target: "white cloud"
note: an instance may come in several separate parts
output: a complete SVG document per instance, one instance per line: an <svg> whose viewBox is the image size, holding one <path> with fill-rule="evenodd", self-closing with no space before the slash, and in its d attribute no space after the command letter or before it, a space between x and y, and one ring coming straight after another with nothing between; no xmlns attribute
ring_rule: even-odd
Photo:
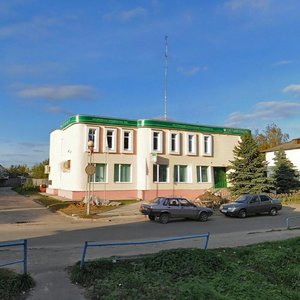
<svg viewBox="0 0 300 300"><path fill-rule="evenodd" d="M271 3L271 0L230 0L225 3L225 5L226 7L233 11L246 10L250 10L248 9L255 10L264 10L270 7Z"/></svg>
<svg viewBox="0 0 300 300"><path fill-rule="evenodd" d="M41 143L42 142L36 143L32 141L20 141L16 140L11 142L6 141L1 143L0 148L0 154L1 160L0 164L8 168L11 165L26 164L30 167L37 163L39 163L49 157L49 142Z"/></svg>
<svg viewBox="0 0 300 300"><path fill-rule="evenodd" d="M49 100L53 100L76 99L90 99L95 95L95 90L93 87L84 85L63 85L59 86L45 86L25 87L18 90L17 93L18 96L24 98L43 98Z"/></svg>
<svg viewBox="0 0 300 300"><path fill-rule="evenodd" d="M125 11L124 11L120 13L121 19L126 20L124 21L134 18L147 15L146 14L146 10L144 8L138 7L131 10Z"/></svg>
<svg viewBox="0 0 300 300"><path fill-rule="evenodd" d="M244 124L247 124L251 126L255 125L258 121L263 120L273 121L279 119L285 118L296 115L300 113L300 103L295 102L281 101L270 101L268 102L261 102L257 103L255 107L253 112L247 113L235 112L231 114L226 122L226 126L240 126Z"/></svg>
<svg viewBox="0 0 300 300"><path fill-rule="evenodd" d="M63 108L59 106L50 106L45 109L48 112L56 114L59 113L57 114L73 115L73 113L69 111L68 111Z"/></svg>
<svg viewBox="0 0 300 300"><path fill-rule="evenodd" d="M103 19L106 20L110 21L114 19L116 19L122 21L128 21L137 18L146 16L147 12L144 8L140 7L137 7L130 10L126 10L115 12L114 12L104 15Z"/></svg>
<svg viewBox="0 0 300 300"><path fill-rule="evenodd" d="M280 61L275 62L271 65L275 67L276 67L284 65L292 64L292 61L290 60L282 60Z"/></svg>
<svg viewBox="0 0 300 300"><path fill-rule="evenodd" d="M11 76L33 75L39 75L48 72L63 72L65 69L65 67L57 63L53 63L49 62L51 63L41 63L38 65L20 64L16 64L8 66L2 67L0 69L3 72Z"/></svg>
<svg viewBox="0 0 300 300"><path fill-rule="evenodd" d="M9 25L0 27L0 37L4 38L16 35L38 36L43 36L46 32L49 27L55 26L61 24L61 23L58 19L42 16L34 16L32 19L26 22L22 22Z"/></svg>
<svg viewBox="0 0 300 300"><path fill-rule="evenodd" d="M283 89L283 92L287 93L288 92L294 93L295 94L299 94L300 92L300 84L292 84L288 86Z"/></svg>
<svg viewBox="0 0 300 300"><path fill-rule="evenodd" d="M207 69L207 67L200 67L195 66L187 68L182 67L178 67L177 70L180 73L186 76L193 76L199 73L199 72L206 71Z"/></svg>

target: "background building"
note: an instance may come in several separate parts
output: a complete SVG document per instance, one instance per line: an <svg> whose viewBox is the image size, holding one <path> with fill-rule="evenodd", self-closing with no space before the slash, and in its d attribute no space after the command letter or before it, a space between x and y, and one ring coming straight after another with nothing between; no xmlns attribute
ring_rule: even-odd
<svg viewBox="0 0 300 300"><path fill-rule="evenodd" d="M287 158L291 161L298 171L300 171L300 138L296 138L298 139L294 139L291 141L275 147L265 150L264 151L266 155L266 160L268 164L268 167L270 173L274 164L275 152L281 149L285 152Z"/></svg>
<svg viewBox="0 0 300 300"><path fill-rule="evenodd" d="M227 188L226 172L233 157L233 149L241 137L247 130L243 129L216 127L157 120L130 120L81 115L76 115L65 121L59 129L52 132L50 138L49 186L46 192L75 200L82 200L86 194L88 183L88 178L85 169L89 161L96 167L96 173L91 177L93 194L102 199L120 199L139 198L145 200L152 199L157 196L181 196L189 198L193 198L212 188ZM94 143L93 154L89 153L88 143L91 139Z"/></svg>

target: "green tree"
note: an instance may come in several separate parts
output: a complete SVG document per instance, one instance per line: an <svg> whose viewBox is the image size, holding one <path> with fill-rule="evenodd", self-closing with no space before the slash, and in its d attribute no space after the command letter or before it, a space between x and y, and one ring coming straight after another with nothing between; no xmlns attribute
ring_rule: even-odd
<svg viewBox="0 0 300 300"><path fill-rule="evenodd" d="M241 137L241 141L235 146L233 151L234 155L234 160L230 162L232 171L228 176L228 178L232 186L230 188L231 192L236 195L247 193L257 193L268 192L272 188L271 179L267 177L267 163L264 158L264 156L259 150L258 146L256 142L250 133L247 133Z"/></svg>
<svg viewBox="0 0 300 300"><path fill-rule="evenodd" d="M10 177L24 176L28 176L30 170L26 164L22 165L11 165L9 169L8 167L8 172Z"/></svg>
<svg viewBox="0 0 300 300"><path fill-rule="evenodd" d="M9 175L7 168L6 170L1 164L0 166L0 180L2 179L6 179Z"/></svg>
<svg viewBox="0 0 300 300"><path fill-rule="evenodd" d="M282 131L276 124L272 123L271 125L267 125L267 126L263 131L261 134L257 129L254 134L254 138L259 146L259 150L263 150L277 146L287 142L289 139L289 134L285 133L282 133Z"/></svg>
<svg viewBox="0 0 300 300"><path fill-rule="evenodd" d="M41 179L44 178L48 178L48 174L45 174L45 165L48 165L49 163L49 159L47 159L40 163L35 165L31 168L31 172L30 172L32 177L35 178Z"/></svg>
<svg viewBox="0 0 300 300"><path fill-rule="evenodd" d="M275 152L275 156L274 161L275 165L272 170L272 174L271 177L273 180L274 184L274 188L275 188L277 193L287 193L291 192L291 191L299 188L300 184L299 178L299 174L295 167L290 160L286 157L286 152L285 154L284 150L280 149L280 150Z"/></svg>

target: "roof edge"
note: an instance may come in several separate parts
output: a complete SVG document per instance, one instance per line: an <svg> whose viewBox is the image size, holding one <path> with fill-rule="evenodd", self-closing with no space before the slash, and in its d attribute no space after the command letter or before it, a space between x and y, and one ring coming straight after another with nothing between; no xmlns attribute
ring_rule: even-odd
<svg viewBox="0 0 300 300"><path fill-rule="evenodd" d="M235 128L215 126L203 125L170 121L149 119L140 119L136 120L128 119L112 118L95 116L85 115L74 115L62 123L59 129L65 129L70 126L77 123L94 124L99 124L119 126L134 127L140 128L143 127L147 128L148 127L166 129L186 130L193 131L212 133L228 134L235 135L242 135L246 133L251 133L250 129Z"/></svg>

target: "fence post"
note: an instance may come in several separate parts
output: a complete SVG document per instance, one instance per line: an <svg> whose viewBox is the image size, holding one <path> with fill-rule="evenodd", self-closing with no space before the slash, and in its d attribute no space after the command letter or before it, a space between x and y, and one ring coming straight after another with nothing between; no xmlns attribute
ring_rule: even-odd
<svg viewBox="0 0 300 300"><path fill-rule="evenodd" d="M88 245L88 241L85 241L84 248L81 261L80 265L80 269L82 269L83 268L86 254L87 247Z"/></svg>
<svg viewBox="0 0 300 300"><path fill-rule="evenodd" d="M27 259L28 253L27 248L28 250L27 245L27 239L24 239L24 266L23 268L24 274L27 274Z"/></svg>
<svg viewBox="0 0 300 300"><path fill-rule="evenodd" d="M207 233L206 239L204 247L205 251L206 250L208 246L208 244L210 233Z"/></svg>

